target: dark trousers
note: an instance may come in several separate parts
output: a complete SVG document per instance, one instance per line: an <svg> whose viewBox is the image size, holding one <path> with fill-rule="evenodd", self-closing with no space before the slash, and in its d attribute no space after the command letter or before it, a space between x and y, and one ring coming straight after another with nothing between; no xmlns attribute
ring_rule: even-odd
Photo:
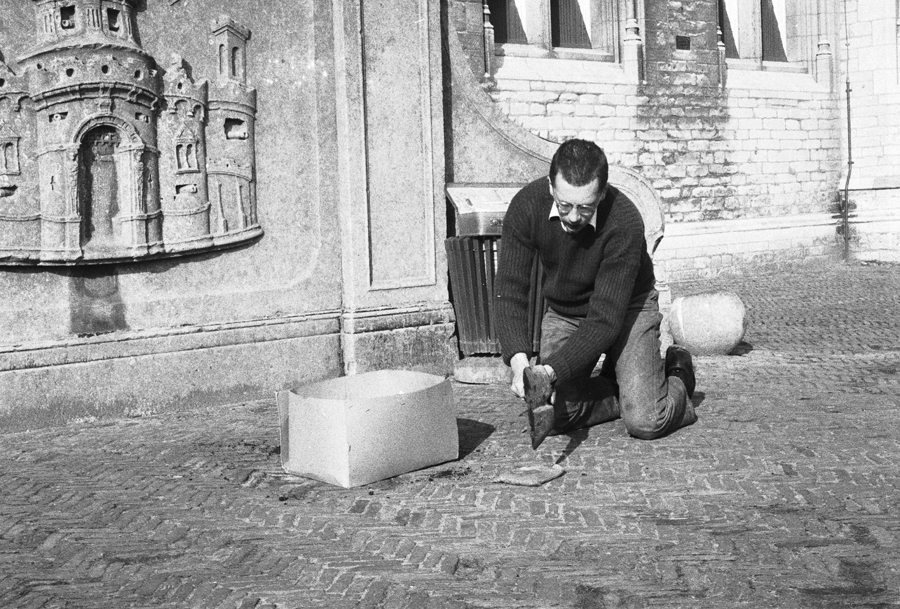
<svg viewBox="0 0 900 609"><path fill-rule="evenodd" d="M662 319L659 309L657 291L653 291L631 299L620 335L607 353L599 375L582 377L559 383L555 387L555 433L563 433L622 417L628 432L637 438L653 439L695 422L697 418L682 381L676 377L666 377L663 359L660 354L660 326ZM561 347L577 329L581 319L562 315L551 309L543 317L540 355L545 358Z"/></svg>

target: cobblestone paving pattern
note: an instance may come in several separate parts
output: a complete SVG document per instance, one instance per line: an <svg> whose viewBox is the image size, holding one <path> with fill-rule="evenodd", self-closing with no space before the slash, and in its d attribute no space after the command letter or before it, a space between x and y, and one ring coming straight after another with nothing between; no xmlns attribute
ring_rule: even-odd
<svg viewBox="0 0 900 609"><path fill-rule="evenodd" d="M628 438L620 421L568 436L550 437L536 454L530 450L521 406L504 387L455 385L463 457L459 460L350 491L281 473L274 399L142 418L77 422L58 428L0 435L0 608L183 608L383 608L900 607L900 427L897 423L900 370L900 266L855 264L793 269L672 286L674 296L719 289L738 292L748 307L749 327L739 356L698 357L698 424L651 443ZM563 464L568 473L541 487L511 487L491 482L502 470L534 461Z"/></svg>

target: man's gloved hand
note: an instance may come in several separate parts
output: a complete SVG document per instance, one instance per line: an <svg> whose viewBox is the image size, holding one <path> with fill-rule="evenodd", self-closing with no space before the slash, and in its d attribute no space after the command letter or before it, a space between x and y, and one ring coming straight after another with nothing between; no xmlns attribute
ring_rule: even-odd
<svg viewBox="0 0 900 609"><path fill-rule="evenodd" d="M523 378L524 370L530 366L529 360L526 354L521 352L516 354L511 358L510 363L512 374L510 389L518 398L525 398L524 385L524 380Z"/></svg>

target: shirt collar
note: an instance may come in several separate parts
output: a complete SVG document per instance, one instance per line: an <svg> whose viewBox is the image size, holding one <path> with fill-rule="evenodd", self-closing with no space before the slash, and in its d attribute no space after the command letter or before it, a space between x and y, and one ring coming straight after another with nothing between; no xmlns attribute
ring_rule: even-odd
<svg viewBox="0 0 900 609"><path fill-rule="evenodd" d="M559 218L559 212L556 204L555 203L551 205L550 215L549 213L548 219ZM597 225L597 221L598 209L595 209L595 211L591 218L589 222L590 226L596 231Z"/></svg>

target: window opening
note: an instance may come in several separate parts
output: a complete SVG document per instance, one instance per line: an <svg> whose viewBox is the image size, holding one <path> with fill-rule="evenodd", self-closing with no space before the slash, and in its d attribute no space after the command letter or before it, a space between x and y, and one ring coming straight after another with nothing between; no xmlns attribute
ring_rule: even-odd
<svg viewBox="0 0 900 609"><path fill-rule="evenodd" d="M17 146L12 142L7 142L3 144L2 151L2 161L3 165L0 169L0 173L5 174L19 174Z"/></svg>
<svg viewBox="0 0 900 609"><path fill-rule="evenodd" d="M115 9L107 9L107 21L109 30L113 32L118 32L121 26L120 21L120 11Z"/></svg>
<svg viewBox="0 0 900 609"><path fill-rule="evenodd" d="M75 26L75 6L64 6L60 8L60 24L62 29L73 29Z"/></svg>
<svg viewBox="0 0 900 609"><path fill-rule="evenodd" d="M740 54L738 49L737 40L738 8L735 0L718 0L719 25L725 46L725 56L729 59L740 59Z"/></svg>
<svg viewBox="0 0 900 609"><path fill-rule="evenodd" d="M590 20L590 6L588 2L579 2L579 0L551 0L550 4L551 16L551 42L553 47L590 49L592 46L587 24ZM587 8L587 15L582 11Z"/></svg>
<svg viewBox="0 0 900 609"><path fill-rule="evenodd" d="M231 76L235 78L240 78L242 75L242 58L239 47L233 47L231 53Z"/></svg>
<svg viewBox="0 0 900 609"><path fill-rule="evenodd" d="M787 62L788 58L785 50L784 27L786 21L785 0L762 0L761 7L761 22L762 56L763 61L774 61Z"/></svg>
<svg viewBox="0 0 900 609"><path fill-rule="evenodd" d="M244 140L248 139L248 134L245 122L238 119L229 118L224 120L226 140Z"/></svg>
<svg viewBox="0 0 900 609"><path fill-rule="evenodd" d="M745 60L745 65L760 64L764 62L777 63L798 63L809 67L818 43L817 20L817 4L812 0L718 0L719 26L725 47L726 59ZM787 65L776 69L791 69Z"/></svg>
<svg viewBox="0 0 900 609"><path fill-rule="evenodd" d="M527 43L527 39L523 23L514 0L489 0L488 4L491 15L491 23L494 28L495 43L510 43L523 44Z"/></svg>

